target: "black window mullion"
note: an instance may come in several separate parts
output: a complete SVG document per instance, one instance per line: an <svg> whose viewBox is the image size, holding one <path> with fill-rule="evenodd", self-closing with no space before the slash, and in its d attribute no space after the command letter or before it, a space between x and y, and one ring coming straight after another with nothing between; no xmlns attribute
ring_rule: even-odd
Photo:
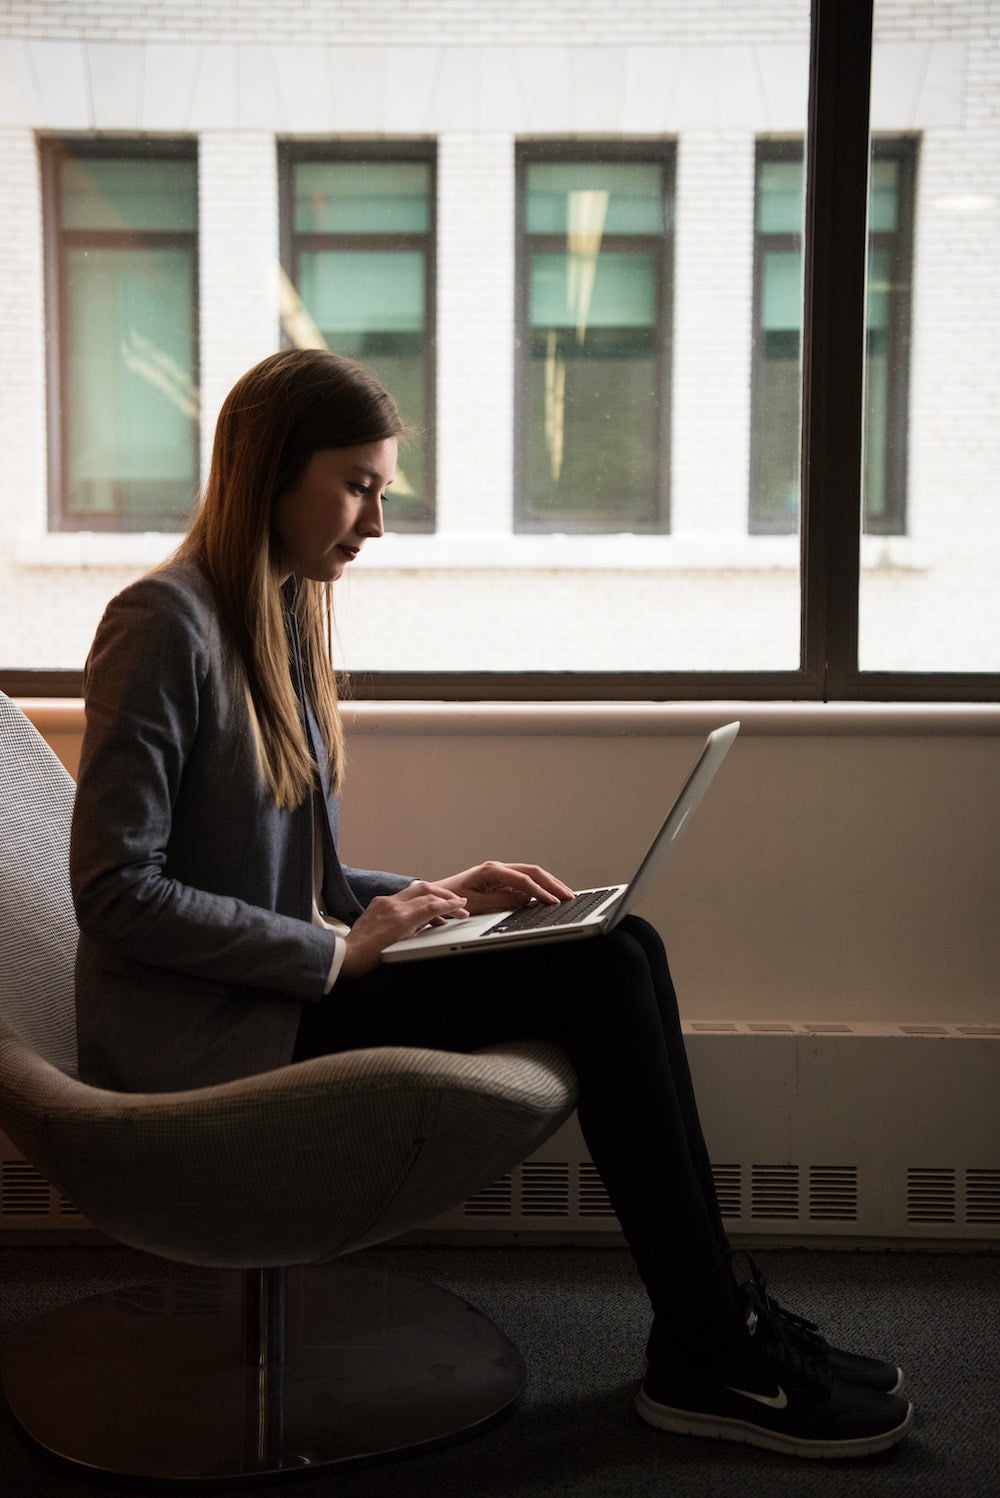
<svg viewBox="0 0 1000 1498"><path fill-rule="evenodd" d="M869 119L873 0L813 0L805 211L801 493L802 625L801 666L821 683L823 698L843 698L857 676L864 385Z"/></svg>

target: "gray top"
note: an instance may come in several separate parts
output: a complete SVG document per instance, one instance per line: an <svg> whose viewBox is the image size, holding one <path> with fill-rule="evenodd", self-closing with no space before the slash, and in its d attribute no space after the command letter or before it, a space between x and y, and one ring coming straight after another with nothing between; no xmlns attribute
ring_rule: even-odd
<svg viewBox="0 0 1000 1498"><path fill-rule="evenodd" d="M86 720L71 838L71 880L80 932L76 976L80 1075L96 1085L131 1091L162 1091L208 1085L284 1065L292 1057L301 1003L322 1001L337 938L312 922L314 812L309 797L293 812L277 809L261 780L243 687L227 661L227 648L210 584L193 562L177 561L129 586L110 603L95 637L85 676ZM326 796L323 900L328 914L350 924L376 894L397 892L409 877L342 867L336 854L337 802Z"/></svg>

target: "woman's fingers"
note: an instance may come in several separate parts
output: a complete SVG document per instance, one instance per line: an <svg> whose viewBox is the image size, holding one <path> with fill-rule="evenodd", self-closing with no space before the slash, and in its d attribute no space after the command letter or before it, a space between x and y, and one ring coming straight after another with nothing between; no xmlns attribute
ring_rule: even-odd
<svg viewBox="0 0 1000 1498"><path fill-rule="evenodd" d="M537 900L549 903L573 897L572 889L539 865L490 860L439 881L415 881L395 895L375 897L360 916L345 939L348 948L341 971L347 977L363 976L377 965L387 945L413 935L428 924L439 925L450 919L460 919L473 912L500 910Z"/></svg>
<svg viewBox="0 0 1000 1498"><path fill-rule="evenodd" d="M466 897L472 911L499 909L537 899L547 903L570 898L574 892L567 885L538 865L491 860L441 880L439 884Z"/></svg>
<svg viewBox="0 0 1000 1498"><path fill-rule="evenodd" d="M434 918L461 918L467 914L467 902L462 894L440 886L420 881L410 885L396 895L375 897L355 924L353 930L369 930L388 937L383 945L414 933Z"/></svg>
<svg viewBox="0 0 1000 1498"><path fill-rule="evenodd" d="M410 885L395 895L375 897L358 918L345 939L347 950L341 972L348 977L362 976L376 966L384 949L396 941L411 936L427 924L439 924L448 919L461 919L468 914L467 901L459 894L442 886L420 881Z"/></svg>
<svg viewBox="0 0 1000 1498"><path fill-rule="evenodd" d="M537 899L539 891L560 900L572 898L574 890L542 867L535 865L513 864L509 866L523 877L527 882L525 887L529 888Z"/></svg>

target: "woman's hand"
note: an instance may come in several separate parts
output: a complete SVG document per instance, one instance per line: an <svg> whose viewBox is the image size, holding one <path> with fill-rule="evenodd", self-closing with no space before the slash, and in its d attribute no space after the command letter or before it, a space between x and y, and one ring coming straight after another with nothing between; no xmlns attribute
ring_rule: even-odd
<svg viewBox="0 0 1000 1498"><path fill-rule="evenodd" d="M489 861L475 867L440 880L437 887L450 890L463 898L470 913L512 909L535 900L550 903L572 898L574 891L538 865Z"/></svg>
<svg viewBox="0 0 1000 1498"><path fill-rule="evenodd" d="M418 881L391 896L376 896L358 918L345 938L346 952L340 975L349 978L363 977L378 965L382 951L395 942L413 935L428 924L439 925L448 919L465 918L469 913L464 896L441 883Z"/></svg>

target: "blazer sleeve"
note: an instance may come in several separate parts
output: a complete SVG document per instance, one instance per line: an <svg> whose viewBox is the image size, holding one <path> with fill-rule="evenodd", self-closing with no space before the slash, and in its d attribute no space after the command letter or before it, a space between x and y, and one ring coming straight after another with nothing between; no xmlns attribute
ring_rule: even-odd
<svg viewBox="0 0 1000 1498"><path fill-rule="evenodd" d="M241 987L268 988L302 1000L321 998L335 951L335 934L297 916L236 895L226 867L226 839L240 840L239 795L246 796L245 818L257 815L261 789L248 783L249 748L235 739L219 694L224 679L217 623L196 597L154 575L128 589L108 607L92 648L86 675L86 725L71 838L71 879L78 922L83 932L107 953ZM184 878L184 858L174 846L181 813L187 818L188 868L198 857L199 819L203 820L205 845L223 843L210 878ZM189 773L198 761L198 794L192 807ZM246 856L233 848L233 868Z"/></svg>
<svg viewBox="0 0 1000 1498"><path fill-rule="evenodd" d="M415 876L395 874L383 871L365 870L342 866L344 875L361 905L366 906L377 895L396 894L414 882Z"/></svg>

